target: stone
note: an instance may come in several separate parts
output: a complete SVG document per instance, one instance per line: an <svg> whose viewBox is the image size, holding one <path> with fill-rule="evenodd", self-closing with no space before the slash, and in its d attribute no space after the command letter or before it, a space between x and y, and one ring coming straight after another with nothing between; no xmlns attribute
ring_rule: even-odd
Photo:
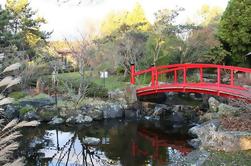
<svg viewBox="0 0 251 166"><path fill-rule="evenodd" d="M28 100L24 100L19 102L20 106L23 107L27 105L30 105L36 108L42 107L50 105L54 105L55 103L53 99L51 98L43 98L45 99L41 98L43 99L36 99Z"/></svg>
<svg viewBox="0 0 251 166"><path fill-rule="evenodd" d="M93 121L93 119L89 116L85 116L81 114L79 114L75 116L70 116L66 121L66 123L76 124L89 123Z"/></svg>
<svg viewBox="0 0 251 166"><path fill-rule="evenodd" d="M125 112L125 118L128 119L133 119L138 117L139 115L140 110L139 112L139 110L131 109L126 109Z"/></svg>
<svg viewBox="0 0 251 166"><path fill-rule="evenodd" d="M8 119L14 119L18 117L19 116L19 112L17 108L15 106L11 105L8 105L5 107L4 114Z"/></svg>
<svg viewBox="0 0 251 166"><path fill-rule="evenodd" d="M102 120L103 118L103 111L97 108L95 108L91 109L91 110L87 112L88 117L89 116L94 120Z"/></svg>
<svg viewBox="0 0 251 166"><path fill-rule="evenodd" d="M49 124L56 125L64 123L64 119L57 116L56 116L54 117L53 117L51 121L50 120Z"/></svg>
<svg viewBox="0 0 251 166"><path fill-rule="evenodd" d="M153 114L156 104L157 103L147 102L142 102L142 107L143 115L150 116Z"/></svg>
<svg viewBox="0 0 251 166"><path fill-rule="evenodd" d="M211 97L208 99L209 109L209 110L213 112L217 112L218 111L218 107L220 104L220 102L213 97Z"/></svg>
<svg viewBox="0 0 251 166"><path fill-rule="evenodd" d="M229 116L237 114L241 111L240 108L235 107L222 103L218 106L218 112L219 116Z"/></svg>
<svg viewBox="0 0 251 166"><path fill-rule="evenodd" d="M171 116L171 120L173 124L176 124L174 125L180 124L180 125L185 123L184 113L182 112L173 112L173 114Z"/></svg>
<svg viewBox="0 0 251 166"><path fill-rule="evenodd" d="M57 114L57 109L54 107L50 106L47 106L40 108L37 112L41 122L42 121L48 122L52 120L52 118L56 116Z"/></svg>
<svg viewBox="0 0 251 166"><path fill-rule="evenodd" d="M189 134L196 136L201 141L201 145L202 147L214 150L220 150L228 152L238 151L245 150L250 150L251 148L251 132L230 131L224 131L219 128L220 125L218 120L212 120L212 121L204 123L205 124L195 126L190 129L189 130Z"/></svg>
<svg viewBox="0 0 251 166"><path fill-rule="evenodd" d="M23 120L30 121L35 120L39 120L40 119L38 115L35 111L30 111L32 112L28 112L24 114L23 119Z"/></svg>
<svg viewBox="0 0 251 166"><path fill-rule="evenodd" d="M101 107L101 109L103 112L104 119L117 118L122 118L123 114L123 108L120 104L114 103L109 103L105 104L105 105Z"/></svg>
<svg viewBox="0 0 251 166"><path fill-rule="evenodd" d="M214 119L218 119L219 118L219 114L215 112L210 112L206 113L204 115L200 116L200 121L204 122L209 121Z"/></svg>
<svg viewBox="0 0 251 166"><path fill-rule="evenodd" d="M136 90L136 86L134 85L129 84L129 85L126 86L125 91L125 97L128 104L129 102L129 104L137 102L138 98L137 100Z"/></svg>
<svg viewBox="0 0 251 166"><path fill-rule="evenodd" d="M165 112L169 111L170 112L171 112L171 108L166 105L162 104L157 104L154 109L154 111L152 115L155 116L159 116Z"/></svg>
<svg viewBox="0 0 251 166"><path fill-rule="evenodd" d="M92 137L87 137L83 138L82 142L83 140L83 144L88 145L97 145L102 141L98 138Z"/></svg>
<svg viewBox="0 0 251 166"><path fill-rule="evenodd" d="M188 141L187 141L189 145L193 147L194 149L198 149L201 144L201 140L197 138L193 138L195 139L192 139Z"/></svg>

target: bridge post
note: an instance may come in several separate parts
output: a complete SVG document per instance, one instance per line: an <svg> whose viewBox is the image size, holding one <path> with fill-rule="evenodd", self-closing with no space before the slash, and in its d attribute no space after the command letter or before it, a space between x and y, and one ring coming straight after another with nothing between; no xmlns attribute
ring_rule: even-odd
<svg viewBox="0 0 251 166"><path fill-rule="evenodd" d="M218 88L220 86L221 82L221 77L220 70L220 66L217 66L217 82Z"/></svg>
<svg viewBox="0 0 251 166"><path fill-rule="evenodd" d="M233 86L234 86L234 71L235 70L231 69L230 80L230 85Z"/></svg>
<svg viewBox="0 0 251 166"><path fill-rule="evenodd" d="M151 86L155 86L155 67L153 64L151 67Z"/></svg>
<svg viewBox="0 0 251 166"><path fill-rule="evenodd" d="M131 73L130 82L131 84L135 84L135 65L133 64L131 64L130 69L131 69Z"/></svg>
<svg viewBox="0 0 251 166"><path fill-rule="evenodd" d="M200 82L201 82L205 81L203 79L203 68L201 66L200 71Z"/></svg>

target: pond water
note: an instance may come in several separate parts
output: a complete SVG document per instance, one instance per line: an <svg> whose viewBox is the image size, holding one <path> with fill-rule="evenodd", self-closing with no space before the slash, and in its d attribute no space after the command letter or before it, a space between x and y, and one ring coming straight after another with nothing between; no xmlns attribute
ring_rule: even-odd
<svg viewBox="0 0 251 166"><path fill-rule="evenodd" d="M34 165L65 166L63 165L77 166L82 165L87 166L99 166L116 165L129 166L152 165L165 165L174 161L190 152L191 150L187 143L188 138L186 128L173 128L171 125L164 121L160 122L140 121L110 120L109 121L97 122L91 124L87 126L51 126L43 124L35 128L27 128L22 131L24 135L21 141L20 149L18 152L20 156L25 156L26 165ZM100 139L100 143L96 145L86 145L84 140L88 137L94 137Z"/></svg>

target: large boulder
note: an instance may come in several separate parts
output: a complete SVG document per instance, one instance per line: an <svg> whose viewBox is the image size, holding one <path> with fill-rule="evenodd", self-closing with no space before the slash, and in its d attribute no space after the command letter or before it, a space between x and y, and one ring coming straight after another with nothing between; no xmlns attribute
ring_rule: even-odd
<svg viewBox="0 0 251 166"><path fill-rule="evenodd" d="M217 112L218 111L218 107L220 104L220 102L213 97L211 97L208 99L209 109L209 110L213 112Z"/></svg>
<svg viewBox="0 0 251 166"><path fill-rule="evenodd" d="M122 107L123 106L117 103L107 103L101 107L101 109L103 112L104 119L117 118L122 118L123 116L123 112L124 108Z"/></svg>
<svg viewBox="0 0 251 166"><path fill-rule="evenodd" d="M88 117L89 116L94 120L102 120L103 118L103 111L97 108L95 108L91 109L91 110L87 112Z"/></svg>
<svg viewBox="0 0 251 166"><path fill-rule="evenodd" d="M189 133L198 137L198 138L201 142L201 146L207 148L215 150L220 150L228 152L235 151L246 150L250 150L251 148L251 133L249 132L232 131L228 131L220 130L220 124L218 120L212 120L212 121L204 123L204 124L192 127L193 128L189 129Z"/></svg>
<svg viewBox="0 0 251 166"><path fill-rule="evenodd" d="M218 112L219 116L229 116L237 114L242 110L239 108L235 107L222 103L220 104L219 104L218 108Z"/></svg>

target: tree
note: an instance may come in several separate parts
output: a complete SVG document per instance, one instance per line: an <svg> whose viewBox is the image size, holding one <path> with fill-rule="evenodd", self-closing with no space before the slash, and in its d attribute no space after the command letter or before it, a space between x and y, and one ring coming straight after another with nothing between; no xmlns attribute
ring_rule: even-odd
<svg viewBox="0 0 251 166"><path fill-rule="evenodd" d="M230 0L226 9L224 12L219 25L218 36L223 45L224 49L230 52L231 52L230 60L226 63L231 63L237 65L239 65L245 63L245 55L249 53L251 49L251 18L250 20L251 12L251 1L249 0Z"/></svg>
<svg viewBox="0 0 251 166"><path fill-rule="evenodd" d="M11 33L13 35L12 42L18 49L18 51L25 51L29 54L30 58L35 56L35 51L38 47L39 48L45 44L45 40L49 37L50 33L42 31L41 29L41 25L45 23L46 23L45 19L36 15L36 12L35 12L30 8L28 0L7 0L5 8L7 14L8 13L9 14L7 27L6 31Z"/></svg>

